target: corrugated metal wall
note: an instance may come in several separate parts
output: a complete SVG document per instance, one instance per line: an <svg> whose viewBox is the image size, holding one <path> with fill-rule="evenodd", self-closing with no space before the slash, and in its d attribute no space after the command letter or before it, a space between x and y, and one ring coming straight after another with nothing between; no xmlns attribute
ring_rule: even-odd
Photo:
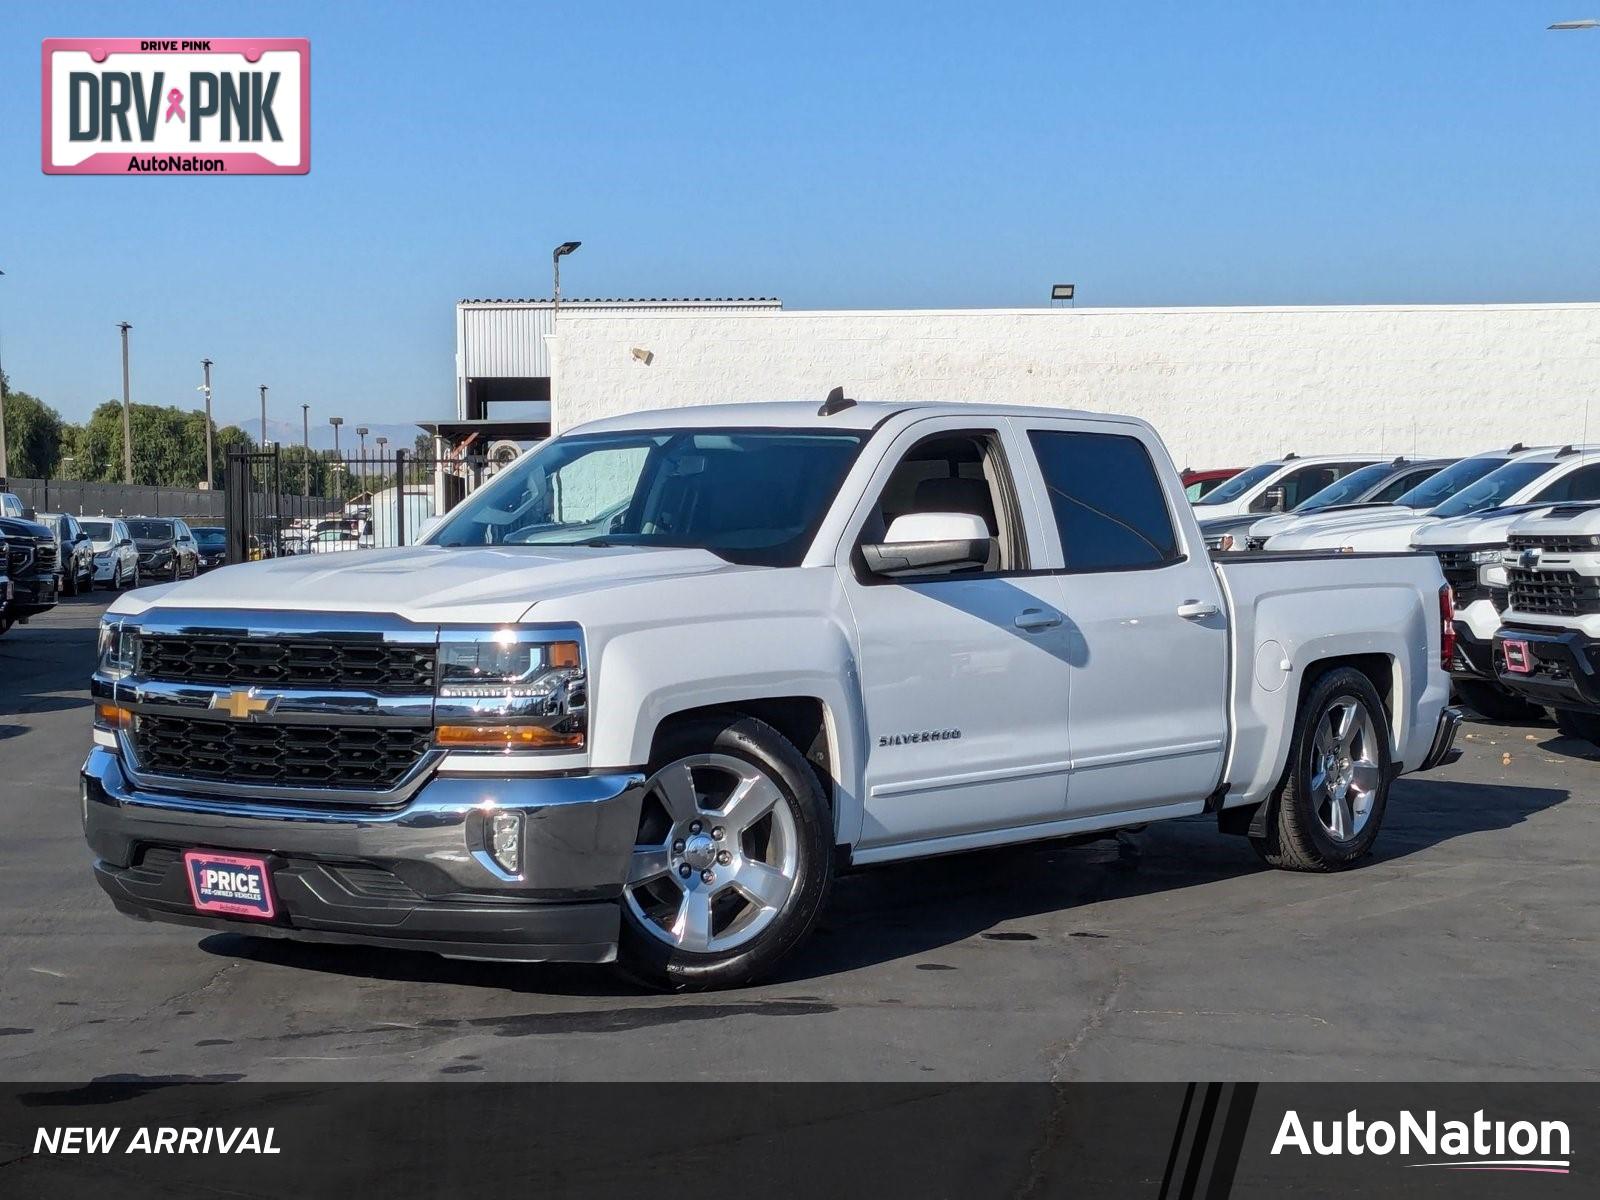
<svg viewBox="0 0 1600 1200"><path fill-rule="evenodd" d="M551 373L544 337L553 330L553 314L550 300L464 300L457 303L457 381L458 417L464 417L465 380L472 378L547 378ZM677 312L704 314L782 310L780 299L753 298L749 299L663 300L650 299L562 300L563 311L667 314Z"/></svg>

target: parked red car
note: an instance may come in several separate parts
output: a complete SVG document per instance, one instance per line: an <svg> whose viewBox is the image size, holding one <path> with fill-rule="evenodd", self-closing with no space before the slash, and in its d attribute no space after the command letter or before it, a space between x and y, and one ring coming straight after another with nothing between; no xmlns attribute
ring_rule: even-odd
<svg viewBox="0 0 1600 1200"><path fill-rule="evenodd" d="M1181 476L1186 495L1191 503L1199 499L1239 472L1241 468L1219 468L1199 470L1185 467Z"/></svg>

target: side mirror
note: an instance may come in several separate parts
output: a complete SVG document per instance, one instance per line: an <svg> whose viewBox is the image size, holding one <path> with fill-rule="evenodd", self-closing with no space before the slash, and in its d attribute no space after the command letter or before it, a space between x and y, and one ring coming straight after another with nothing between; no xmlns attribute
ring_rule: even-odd
<svg viewBox="0 0 1600 1200"><path fill-rule="evenodd" d="M31 507L24 507L22 510L22 519L29 520L35 520L37 516L36 510Z"/></svg>
<svg viewBox="0 0 1600 1200"><path fill-rule="evenodd" d="M129 538L122 538L117 544L119 549L133 546L133 541Z"/></svg>
<svg viewBox="0 0 1600 1200"><path fill-rule="evenodd" d="M992 551L992 541L982 517L964 513L920 513L901 516L892 523L883 542L862 544L861 552L867 567L874 574L892 577L986 567Z"/></svg>

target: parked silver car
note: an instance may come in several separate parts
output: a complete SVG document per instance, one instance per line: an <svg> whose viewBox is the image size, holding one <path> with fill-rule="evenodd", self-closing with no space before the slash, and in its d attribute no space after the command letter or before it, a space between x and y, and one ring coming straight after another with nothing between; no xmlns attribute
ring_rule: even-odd
<svg viewBox="0 0 1600 1200"><path fill-rule="evenodd" d="M139 586L140 578L138 552L126 523L120 518L101 517L84 519L81 523L84 530L88 533L94 553L94 583L104 585L114 590Z"/></svg>

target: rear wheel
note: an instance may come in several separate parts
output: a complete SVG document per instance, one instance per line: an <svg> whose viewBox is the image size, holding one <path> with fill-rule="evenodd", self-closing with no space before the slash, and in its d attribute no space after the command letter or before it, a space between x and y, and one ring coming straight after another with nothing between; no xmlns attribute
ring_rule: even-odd
<svg viewBox="0 0 1600 1200"><path fill-rule="evenodd" d="M1352 668L1336 668L1315 681L1300 708L1286 774L1271 802L1274 810L1265 835L1251 840L1258 854L1270 865L1291 870L1326 872L1346 868L1369 852L1379 830L1386 805L1391 769L1387 714L1369 678Z"/></svg>
<svg viewBox="0 0 1600 1200"><path fill-rule="evenodd" d="M1566 737L1587 741L1600 746L1600 714L1575 710L1557 709L1554 713L1555 723L1559 732Z"/></svg>
<svg viewBox="0 0 1600 1200"><path fill-rule="evenodd" d="M63 572L60 578L59 589L60 593L67 596L75 596L78 591L78 579L75 568Z"/></svg>
<svg viewBox="0 0 1600 1200"><path fill-rule="evenodd" d="M1454 684L1457 694L1463 703L1487 719L1512 723L1536 723L1544 721L1544 714L1541 708L1526 701L1495 683L1484 680L1458 679Z"/></svg>
<svg viewBox="0 0 1600 1200"><path fill-rule="evenodd" d="M792 744L765 722L731 715L694 720L666 734L652 763L628 880L624 887L619 962L624 972L653 987L696 990L747 984L766 972L806 936L825 903L832 881L832 826L830 810L815 774Z"/></svg>

